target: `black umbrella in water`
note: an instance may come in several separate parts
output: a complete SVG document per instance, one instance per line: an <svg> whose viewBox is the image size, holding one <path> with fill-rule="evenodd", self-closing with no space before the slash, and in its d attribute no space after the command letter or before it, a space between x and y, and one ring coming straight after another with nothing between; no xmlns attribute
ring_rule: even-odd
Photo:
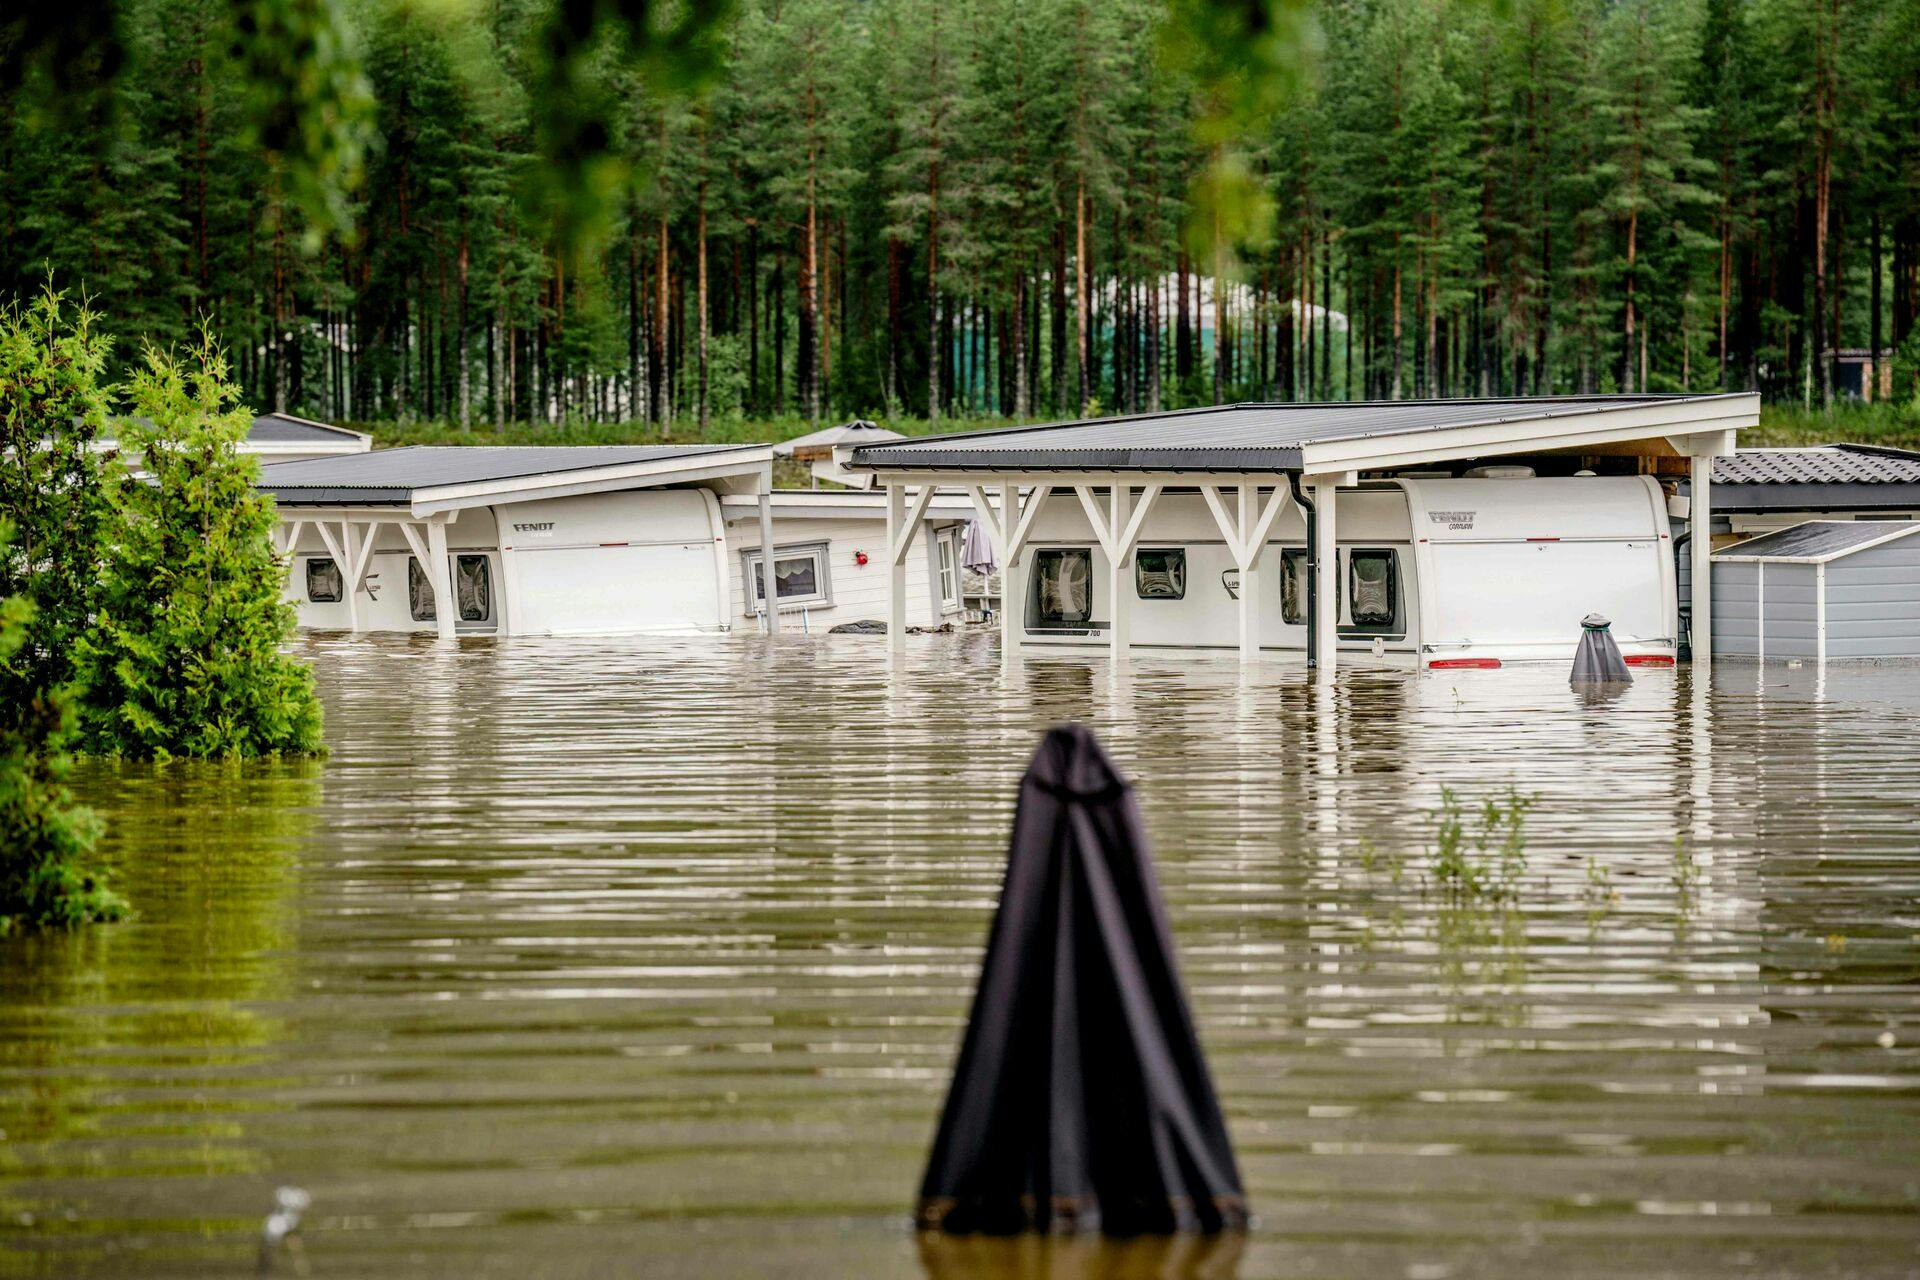
<svg viewBox="0 0 1920 1280"><path fill-rule="evenodd" d="M1068 725L1048 732L1022 781L1005 880L964 1042L920 1193L917 1219L923 1229L957 1233L1102 1231L1117 1235L1244 1229L1247 1209L1229 1139L1177 976L1171 937L1138 811L1127 783L1086 728Z"/></svg>

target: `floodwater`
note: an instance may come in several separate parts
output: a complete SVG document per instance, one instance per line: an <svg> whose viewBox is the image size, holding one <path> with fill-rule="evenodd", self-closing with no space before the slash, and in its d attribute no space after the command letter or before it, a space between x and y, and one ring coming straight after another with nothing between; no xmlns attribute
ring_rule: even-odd
<svg viewBox="0 0 1920 1280"><path fill-rule="evenodd" d="M1614 701L1577 698L1558 669L1428 673L1345 669L1329 691L1280 664L1243 671L1231 658L1037 661L1004 672L988 636L919 638L897 664L870 638L649 642L313 640L333 754L322 766L88 770L83 791L112 821L109 855L140 919L76 936L0 941L0 1275L220 1277L253 1275L261 1222L281 1184L308 1190L303 1257L277 1253L272 1273L378 1277L1255 1277L1914 1276L1920 1251L1920 667L1719 669L1709 692L1686 671L1652 671ZM1087 720L1137 781L1192 999L1259 1223L1244 1242L917 1241L907 1216L959 1036L996 891L1016 779L1043 726ZM1484 801L1531 800L1504 892L1446 893L1435 876L1445 786L1464 806L1465 856L1491 877L1506 825L1475 852Z"/></svg>

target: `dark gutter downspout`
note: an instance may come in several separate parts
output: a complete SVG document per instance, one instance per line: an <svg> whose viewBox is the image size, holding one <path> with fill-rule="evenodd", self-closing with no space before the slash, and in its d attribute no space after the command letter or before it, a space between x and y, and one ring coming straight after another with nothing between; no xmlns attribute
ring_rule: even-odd
<svg viewBox="0 0 1920 1280"><path fill-rule="evenodd" d="M1317 522L1313 504L1306 500L1301 484L1300 472L1288 472L1288 478L1293 499L1303 512L1306 526L1306 538L1308 583L1306 619L1307 631L1306 657L1309 669L1317 667L1317 616L1319 604L1317 596L1318 570L1318 547Z"/></svg>

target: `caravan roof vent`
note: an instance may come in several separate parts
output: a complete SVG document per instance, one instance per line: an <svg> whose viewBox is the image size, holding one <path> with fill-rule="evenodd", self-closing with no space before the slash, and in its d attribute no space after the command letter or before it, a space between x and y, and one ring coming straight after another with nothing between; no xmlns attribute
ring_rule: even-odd
<svg viewBox="0 0 1920 1280"><path fill-rule="evenodd" d="M1536 474L1533 467L1524 465L1488 465L1469 469L1465 474L1466 478L1490 479L1533 478Z"/></svg>

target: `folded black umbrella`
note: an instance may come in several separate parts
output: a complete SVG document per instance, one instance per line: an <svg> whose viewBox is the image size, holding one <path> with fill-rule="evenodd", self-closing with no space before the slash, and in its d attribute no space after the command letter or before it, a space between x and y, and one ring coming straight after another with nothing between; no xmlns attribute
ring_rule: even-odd
<svg viewBox="0 0 1920 1280"><path fill-rule="evenodd" d="M1244 1229L1248 1214L1231 1146L1176 972L1171 936L1136 804L1124 779L1086 728L1072 725L1048 732L1022 781L1004 884L968 1027L920 1194L917 1218L922 1229L959 1233L1100 1231L1120 1235Z"/></svg>

